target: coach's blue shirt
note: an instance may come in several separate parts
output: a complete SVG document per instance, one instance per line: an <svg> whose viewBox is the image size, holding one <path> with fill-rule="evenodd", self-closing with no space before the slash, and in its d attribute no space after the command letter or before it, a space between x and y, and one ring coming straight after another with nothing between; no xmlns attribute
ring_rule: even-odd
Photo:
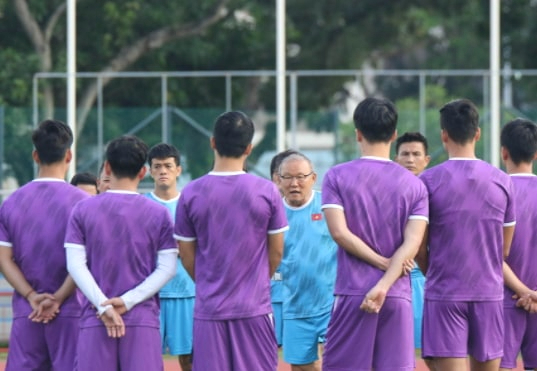
<svg viewBox="0 0 537 371"><path fill-rule="evenodd" d="M281 266L283 282L283 319L304 318L320 315L331 310L334 296L334 286L336 274L336 256L337 246L331 237L321 207L321 193L314 190L312 196L306 204L300 207L293 207L284 202L289 225L289 229L285 234L284 252Z"/></svg>

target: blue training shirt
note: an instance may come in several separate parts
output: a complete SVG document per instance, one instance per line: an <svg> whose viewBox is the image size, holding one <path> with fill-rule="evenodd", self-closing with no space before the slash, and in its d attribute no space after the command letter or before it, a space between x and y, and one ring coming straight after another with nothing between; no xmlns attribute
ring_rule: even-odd
<svg viewBox="0 0 537 371"><path fill-rule="evenodd" d="M289 229L285 234L284 252L281 266L283 282L283 318L288 319L313 317L330 311L334 300L334 288L336 273L336 259L337 245L333 240L329 232L321 207L321 193L314 190L312 196L306 204L300 207L292 207L284 202L289 225Z"/></svg>
<svg viewBox="0 0 537 371"><path fill-rule="evenodd" d="M176 274L159 292L159 298L187 298L195 296L195 286L193 281L185 269L179 257L178 260ZM179 196L170 200L164 200L158 197L152 192L144 194L150 199L153 200L166 207L169 211L173 220L175 220L176 210Z"/></svg>

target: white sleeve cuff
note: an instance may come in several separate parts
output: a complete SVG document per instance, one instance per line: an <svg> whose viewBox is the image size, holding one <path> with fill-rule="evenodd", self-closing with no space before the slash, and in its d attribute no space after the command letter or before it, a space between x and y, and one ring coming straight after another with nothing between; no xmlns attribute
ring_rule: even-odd
<svg viewBox="0 0 537 371"><path fill-rule="evenodd" d="M95 307L100 315L112 306L104 306L99 305L108 299L97 284L94 278L89 270L87 265L86 252L85 248L71 247L66 247L67 270L75 282L78 287L88 299Z"/></svg>
<svg viewBox="0 0 537 371"><path fill-rule="evenodd" d="M174 277L176 273L177 257L177 249L166 249L158 252L156 269L141 283L139 285L123 294L121 298L125 304L127 310L155 295L168 281Z"/></svg>

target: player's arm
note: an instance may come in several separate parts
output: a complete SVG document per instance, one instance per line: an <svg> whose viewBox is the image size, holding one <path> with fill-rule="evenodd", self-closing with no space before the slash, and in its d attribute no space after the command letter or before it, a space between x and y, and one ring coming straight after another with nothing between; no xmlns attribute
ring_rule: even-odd
<svg viewBox="0 0 537 371"><path fill-rule="evenodd" d="M0 269L8 282L16 291L28 301L34 310L37 309L40 302L46 299L55 299L50 293L44 293L38 294L28 282L19 267L13 259L13 252L11 246L0 246Z"/></svg>
<svg viewBox="0 0 537 371"><path fill-rule="evenodd" d="M197 244L195 240L178 240L179 252L183 266L194 282L195 280L195 268L194 270L195 265L194 260L195 262L195 253Z"/></svg>
<svg viewBox="0 0 537 371"><path fill-rule="evenodd" d="M80 245L65 243L67 265L67 269L70 275L78 287L90 302L94 305L100 316L108 309L113 307L100 305L108 299L96 282L87 265L87 257L85 247Z"/></svg>
<svg viewBox="0 0 537 371"><path fill-rule="evenodd" d="M157 262L155 270L143 281L138 285L125 293L119 297L109 299L101 304L102 306L111 305L121 314L129 310L138 304L148 299L156 294L169 280L173 278L176 272L177 256L177 249L166 249L158 251Z"/></svg>
<svg viewBox="0 0 537 371"><path fill-rule="evenodd" d="M404 233L404 239L403 243L396 251L391 259L388 269L374 287L367 293L360 308L370 312L378 313L382 307L388 291L401 275L401 267L406 260L414 258L423 240L427 224L427 221L420 219L412 219L407 222Z"/></svg>
<svg viewBox="0 0 537 371"><path fill-rule="evenodd" d="M389 264L389 259L377 253L357 236L352 233L348 228L345 216L343 210L338 208L323 208L330 233L335 242L350 254L368 263L369 264L382 270L386 270ZM401 267L399 271L401 274Z"/></svg>
<svg viewBox="0 0 537 371"><path fill-rule="evenodd" d="M503 229L503 251L504 259L508 256L510 251L511 245L513 238L515 228L514 224L509 226L504 226Z"/></svg>
<svg viewBox="0 0 537 371"><path fill-rule="evenodd" d="M283 255L284 237L284 232L279 232L281 233L268 234L268 245L269 267L269 277L272 277L276 271L276 270L280 263Z"/></svg>
<svg viewBox="0 0 537 371"><path fill-rule="evenodd" d="M503 262L503 266L504 284L512 290L518 297L522 297L530 295L533 291L522 282L518 277L512 270L510 266L505 262Z"/></svg>
<svg viewBox="0 0 537 371"><path fill-rule="evenodd" d="M64 301L74 293L76 288L76 285L71 276L67 275L67 276L63 283L53 295L54 299L53 300L49 299L43 300L40 304L38 308L33 310L29 317L32 321L37 322L42 322L47 323L55 317L59 312L60 308Z"/></svg>
<svg viewBox="0 0 537 371"><path fill-rule="evenodd" d="M428 267L428 260L429 256L428 249L428 228L427 226L424 236L423 240L420 246L417 254L415 258L416 261L420 269L423 273L425 275L427 271Z"/></svg>

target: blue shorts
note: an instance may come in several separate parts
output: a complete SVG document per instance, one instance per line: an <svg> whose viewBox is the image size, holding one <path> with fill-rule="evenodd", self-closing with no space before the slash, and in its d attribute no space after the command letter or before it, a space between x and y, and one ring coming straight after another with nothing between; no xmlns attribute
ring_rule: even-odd
<svg viewBox="0 0 537 371"><path fill-rule="evenodd" d="M294 365L303 365L312 363L318 359L318 349L319 339L325 337L330 317L330 311L318 316L305 318L293 319L284 319L283 336L283 357L285 362Z"/></svg>
<svg viewBox="0 0 537 371"><path fill-rule="evenodd" d="M193 331L193 319L194 297L188 298L160 298L160 329L162 344L162 354L168 353L172 355L186 355L192 353Z"/></svg>
<svg viewBox="0 0 537 371"><path fill-rule="evenodd" d="M412 304L413 308L414 320L414 347L421 350L422 323L423 319L424 292L425 282L425 277L419 269L420 268L416 268L411 271Z"/></svg>
<svg viewBox="0 0 537 371"><path fill-rule="evenodd" d="M275 329L275 333L278 346L279 348L282 344L283 326L282 313L282 309L283 305L282 302L272 302L273 314L274 325Z"/></svg>

